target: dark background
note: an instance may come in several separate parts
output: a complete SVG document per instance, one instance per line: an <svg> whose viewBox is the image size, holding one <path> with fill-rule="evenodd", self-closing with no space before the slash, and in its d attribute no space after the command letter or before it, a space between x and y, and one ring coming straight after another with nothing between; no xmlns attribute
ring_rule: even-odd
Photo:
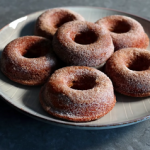
<svg viewBox="0 0 150 150"><path fill-rule="evenodd" d="M60 127L41 122L24 115L13 108L1 99L0 100L0 150L150 150L150 120L130 126L120 128L103 130L85 130L75 129ZM12 21L16 19L31 13L41 10L55 7L66 6L92 6L103 7L120 10L126 12L134 14L145 18L150 19L150 0L92 0L84 0L80 1L76 0L62 0L64 1L56 0L11 0L0 0L0 28L6 25Z"/></svg>

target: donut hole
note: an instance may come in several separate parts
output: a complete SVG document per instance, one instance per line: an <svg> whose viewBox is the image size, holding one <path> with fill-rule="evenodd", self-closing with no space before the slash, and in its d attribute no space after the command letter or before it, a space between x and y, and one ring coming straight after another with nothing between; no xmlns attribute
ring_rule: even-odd
<svg viewBox="0 0 150 150"><path fill-rule="evenodd" d="M150 60L149 60L144 57L141 56L137 56L133 59L131 59L127 66L130 70L137 71L143 71L149 69L150 64Z"/></svg>
<svg viewBox="0 0 150 150"><path fill-rule="evenodd" d="M55 28L59 28L61 26L65 23L72 21L76 19L74 15L73 14L69 14L66 12L62 12L60 13L56 13L53 15L51 20L53 25Z"/></svg>
<svg viewBox="0 0 150 150"><path fill-rule="evenodd" d="M88 29L88 30L78 32L74 37L75 38L72 38L73 41L79 44L85 45L90 44L91 44L97 41L97 36L95 32L91 30Z"/></svg>
<svg viewBox="0 0 150 150"><path fill-rule="evenodd" d="M30 49L32 50L26 50L26 52L23 56L27 58L37 58L43 56L41 54L36 52L37 51Z"/></svg>
<svg viewBox="0 0 150 150"><path fill-rule="evenodd" d="M34 44L29 46L25 49L24 50L22 53L22 57L23 56L27 58L38 58L46 55L47 51L45 46L44 48L45 45L45 43L41 42ZM44 45L42 45L43 43Z"/></svg>
<svg viewBox="0 0 150 150"><path fill-rule="evenodd" d="M110 27L108 28L110 32L119 33L124 33L129 32L129 31L131 28L131 26L126 22L122 20L118 20L118 21L113 22L115 23L110 24Z"/></svg>
<svg viewBox="0 0 150 150"><path fill-rule="evenodd" d="M77 77L75 80L71 81L70 86L70 88L77 90L88 90L93 88L96 84L96 79L93 77L87 76L83 76L81 77Z"/></svg>

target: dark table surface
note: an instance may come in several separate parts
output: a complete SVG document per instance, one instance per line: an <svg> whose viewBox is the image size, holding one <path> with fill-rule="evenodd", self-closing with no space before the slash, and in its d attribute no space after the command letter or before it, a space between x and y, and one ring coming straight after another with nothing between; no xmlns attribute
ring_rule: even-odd
<svg viewBox="0 0 150 150"><path fill-rule="evenodd" d="M125 127L112 129L102 130L85 130L66 128L48 124L43 122L38 121L23 114L17 111L6 103L4 100L0 99L0 150L43 150L62 150L68 150L66 149L75 150L138 150L150 150L150 120L145 121L137 124ZM38 0L11 0L0 0L0 28L1 28L12 21L18 18L37 11L55 7L66 6L94 6L103 7L120 10L126 12L134 14L145 18L150 19L150 0L92 0L84 0L80 1L74 0Z"/></svg>

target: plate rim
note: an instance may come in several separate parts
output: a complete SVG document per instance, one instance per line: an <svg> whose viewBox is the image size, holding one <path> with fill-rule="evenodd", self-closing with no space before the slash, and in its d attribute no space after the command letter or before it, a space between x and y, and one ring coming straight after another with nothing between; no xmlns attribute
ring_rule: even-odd
<svg viewBox="0 0 150 150"><path fill-rule="evenodd" d="M52 124L59 126L67 127L71 128L82 129L94 129L98 130L103 129L109 129L122 127L132 125L150 119L150 114L143 117L140 117L136 119L133 119L131 120L118 123L114 123L105 125L86 125L78 124L78 122L73 122L69 121L64 123L60 121L67 121L65 120L58 120L58 122L54 120L49 120L40 116L36 115L31 112L25 110L21 108L16 106L16 105L9 100L12 98L7 98L7 96L0 91L0 97L10 105L20 112L37 120L38 120ZM32 15L40 12L45 11L49 9L58 8L64 8L68 9L73 8L86 8L101 9L115 12L122 13L126 15L130 15L146 21L150 22L150 20L147 19L140 16L134 15L136 14L129 13L122 11L109 8L100 7L88 6L63 6L61 7L55 7L42 10L31 13L23 16L14 20L6 25L0 29L0 32L9 26L9 24L10 24L18 19L22 18L23 17ZM2 73L1 70L0 72Z"/></svg>

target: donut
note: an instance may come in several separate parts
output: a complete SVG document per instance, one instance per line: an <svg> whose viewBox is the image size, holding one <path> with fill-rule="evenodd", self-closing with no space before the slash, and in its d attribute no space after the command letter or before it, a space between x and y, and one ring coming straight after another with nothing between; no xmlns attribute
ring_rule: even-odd
<svg viewBox="0 0 150 150"><path fill-rule="evenodd" d="M55 117L57 117L66 120L80 122L89 121L97 119L103 116L112 110L116 102L116 98L115 97L112 83L108 77L105 74L98 70L94 68L83 66L68 66L70 67L65 67L55 71L52 75L49 80L42 88L40 92L40 103L46 112Z"/></svg>
<svg viewBox="0 0 150 150"><path fill-rule="evenodd" d="M98 66L106 62L107 59L111 56L114 51L114 47L112 42L112 38L106 30L100 26L90 22L84 21L73 21L65 24L60 27L57 31L53 38L53 43L52 41L54 51L62 61L64 61L67 65L80 66L86 66L93 67Z"/></svg>
<svg viewBox="0 0 150 150"><path fill-rule="evenodd" d="M61 8L53 8L55 9L50 9L41 14L38 18L36 22L35 29L35 35L41 36L49 39L52 40L53 36L57 30L60 26L67 22L76 20L80 20L84 21L84 18L79 14L70 10L65 9Z"/></svg>
<svg viewBox="0 0 150 150"><path fill-rule="evenodd" d="M114 89L120 93L126 95L134 97L145 97L150 95L150 52L146 50L142 49L134 48L127 48L123 49L116 51L106 63L105 69L105 73L106 73L113 83Z"/></svg>
<svg viewBox="0 0 150 150"><path fill-rule="evenodd" d="M131 18L126 16L116 15L111 15L113 16L108 16L101 19L96 22L96 24L98 24L104 26L109 32L113 40L114 45L115 47L115 51L120 49L127 48L138 48L145 49L148 47L149 43L149 39L143 28L140 23L135 20Z"/></svg>
<svg viewBox="0 0 150 150"><path fill-rule="evenodd" d="M59 62L56 57L54 53L52 51L52 47L51 42L47 39L42 37L34 36L25 36L16 39L10 42L4 49L2 53L1 60L1 71L11 80L21 84L28 85L39 85L45 83L48 78L53 71L59 66Z"/></svg>

